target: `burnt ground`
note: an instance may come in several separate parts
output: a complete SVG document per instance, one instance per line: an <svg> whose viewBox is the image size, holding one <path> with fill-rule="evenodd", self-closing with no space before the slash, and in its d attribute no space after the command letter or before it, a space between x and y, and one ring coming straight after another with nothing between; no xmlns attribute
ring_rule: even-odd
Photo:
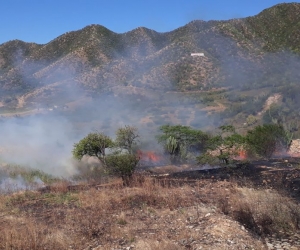
<svg viewBox="0 0 300 250"><path fill-rule="evenodd" d="M265 160L247 161L237 161L234 166L232 166L200 170L190 169L187 165L178 167L172 166L164 166L152 168L151 172L151 176L163 186L174 186L190 184L191 186L199 180L222 181L228 181L236 183L242 186L257 188L274 189L281 192L285 192L285 194L300 201L300 158L292 157L286 158L277 158ZM115 185L110 183L109 184L89 183L91 184L79 185L71 185L67 186L68 191L74 192L88 190L91 188L101 189ZM53 187L47 186L39 189L40 192L45 193L55 191Z"/></svg>
<svg viewBox="0 0 300 250"><path fill-rule="evenodd" d="M184 183L188 182L193 183L194 180L208 179L218 181L234 181L242 186L248 186L258 188L269 188L284 192L290 196L300 201L300 158L294 158L290 157L286 158L253 161L249 162L237 162L235 166L226 167L202 170L187 170L171 173L167 176L159 176L156 178L162 179L167 182L172 182L173 178L175 183L181 183L177 181L181 179Z"/></svg>

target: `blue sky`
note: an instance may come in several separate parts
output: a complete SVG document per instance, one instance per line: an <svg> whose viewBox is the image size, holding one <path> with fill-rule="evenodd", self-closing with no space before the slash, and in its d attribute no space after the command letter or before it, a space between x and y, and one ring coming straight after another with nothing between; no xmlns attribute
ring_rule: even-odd
<svg viewBox="0 0 300 250"><path fill-rule="evenodd" d="M170 31L184 25L193 20L226 20L234 18L240 18L255 15L263 10L279 3L288 2L300 2L300 1L256 0L1 0L0 31L1 29L0 44L11 40L18 39L27 42L33 42L41 44L45 44L66 32L71 31L78 30L90 24L100 24L117 33L123 33L142 26L161 32Z"/></svg>

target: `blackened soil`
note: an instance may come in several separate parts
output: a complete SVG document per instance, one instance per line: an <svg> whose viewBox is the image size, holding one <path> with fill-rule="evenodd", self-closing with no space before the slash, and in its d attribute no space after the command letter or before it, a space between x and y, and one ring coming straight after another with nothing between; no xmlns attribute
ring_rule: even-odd
<svg viewBox="0 0 300 250"><path fill-rule="evenodd" d="M257 188L270 188L285 192L290 196L300 200L300 158L284 158L280 159L274 159L246 162L237 162L234 166L215 169L189 171L185 171L172 173L168 176L168 179L184 179L188 181L203 179L210 179L218 181L223 180L234 181L243 186L251 186Z"/></svg>

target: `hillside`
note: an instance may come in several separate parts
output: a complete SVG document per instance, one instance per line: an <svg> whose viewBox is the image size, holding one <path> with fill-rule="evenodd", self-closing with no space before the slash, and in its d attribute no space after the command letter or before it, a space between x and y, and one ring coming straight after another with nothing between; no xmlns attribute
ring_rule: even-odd
<svg viewBox="0 0 300 250"><path fill-rule="evenodd" d="M143 100L148 109L158 107L161 112L165 106L166 111L159 114L168 116L168 121L177 122L184 120L188 124L203 126L195 118L197 112L213 114L215 121L227 119L232 122L245 123L250 114L260 120L264 117L260 114L267 99L275 94L281 95L280 108L276 107L273 116L283 116L290 120L294 120L300 110L298 103L300 90L299 86L300 18L300 3L280 4L265 10L253 17L223 21L193 21L182 27L167 33L160 33L143 27L121 34L117 34L100 25L91 25L79 30L66 33L45 44L26 43L18 40L10 41L0 45L0 110L1 114L48 107L69 105L80 98L92 97L96 101L104 95L123 97L130 100L130 105L136 106L135 100ZM181 119L178 111L170 109L174 100L180 105L187 105L183 113L188 113L186 119ZM204 57L192 57L190 53L204 53Z"/></svg>
<svg viewBox="0 0 300 250"><path fill-rule="evenodd" d="M86 250L115 249L129 250L184 249L300 249L300 138L299 120L300 108L300 3L276 5L252 17L222 21L193 21L170 32L162 33L142 27L120 34L114 32L100 25L90 25L80 30L65 33L46 44L27 43L19 40L9 41L0 46L0 249L82 249Z"/></svg>

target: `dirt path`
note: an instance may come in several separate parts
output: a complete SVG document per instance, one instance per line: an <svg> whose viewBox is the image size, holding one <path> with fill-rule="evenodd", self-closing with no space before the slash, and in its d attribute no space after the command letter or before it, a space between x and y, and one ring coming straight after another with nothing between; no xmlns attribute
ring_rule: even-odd
<svg viewBox="0 0 300 250"><path fill-rule="evenodd" d="M275 94L269 97L268 98L265 103L263 108L262 111L261 111L256 115L260 116L264 114L271 106L273 104L277 104L280 100L283 97L279 94Z"/></svg>
<svg viewBox="0 0 300 250"><path fill-rule="evenodd" d="M219 106L209 106L201 109L201 110L206 111L213 111L220 112L225 110L226 108L226 106L219 102L215 102L217 101L214 102Z"/></svg>
<svg viewBox="0 0 300 250"><path fill-rule="evenodd" d="M48 110L40 108L42 109L34 109L26 111L23 111L11 113L0 113L0 117L4 118L6 117L23 116L32 115L40 113L44 113Z"/></svg>
<svg viewBox="0 0 300 250"><path fill-rule="evenodd" d="M23 108L26 103L26 101L28 98L37 96L38 94L42 94L42 92L46 90L50 90L54 87L56 87L64 83L66 81L61 81L63 82L57 82L50 84L47 85L39 88L31 92L21 96L17 98L18 101L17 108Z"/></svg>

